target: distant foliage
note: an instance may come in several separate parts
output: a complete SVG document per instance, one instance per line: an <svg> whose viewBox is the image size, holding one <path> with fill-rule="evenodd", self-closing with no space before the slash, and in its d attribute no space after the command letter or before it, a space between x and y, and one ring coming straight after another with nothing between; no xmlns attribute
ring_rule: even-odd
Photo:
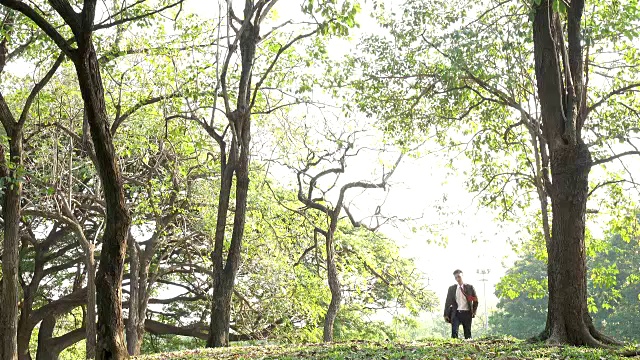
<svg viewBox="0 0 640 360"><path fill-rule="evenodd" d="M588 258L588 269L587 278L589 289L589 310L597 327L617 338L630 341L638 341L640 337L640 269L640 236L638 236L638 217L630 216L623 226L619 219L613 220L606 240L589 239L587 252ZM507 272L496 287L496 295L501 299L497 305L498 311L490 316L491 333L508 335L523 339L537 335L544 329L547 312L546 260L535 255L535 244L531 242L523 245L521 251L522 255ZM617 232L622 225L624 229L624 236Z"/></svg>

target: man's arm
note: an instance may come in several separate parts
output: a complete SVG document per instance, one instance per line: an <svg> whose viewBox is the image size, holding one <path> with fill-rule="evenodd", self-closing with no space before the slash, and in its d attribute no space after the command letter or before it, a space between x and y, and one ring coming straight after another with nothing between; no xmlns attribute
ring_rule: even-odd
<svg viewBox="0 0 640 360"><path fill-rule="evenodd" d="M449 315L448 312L449 308L453 303L454 299L452 295L451 289L449 288L447 293L447 297L445 302L444 311L444 315L445 319Z"/></svg>
<svg viewBox="0 0 640 360"><path fill-rule="evenodd" d="M472 296L473 296L475 301L473 301L473 305L472 314L475 316L478 306L478 299L477 294L474 287L472 287Z"/></svg>

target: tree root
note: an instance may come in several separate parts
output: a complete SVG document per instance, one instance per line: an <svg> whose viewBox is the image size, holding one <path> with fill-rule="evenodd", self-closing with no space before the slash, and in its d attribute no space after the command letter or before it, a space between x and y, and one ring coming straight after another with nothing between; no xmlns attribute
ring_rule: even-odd
<svg viewBox="0 0 640 360"><path fill-rule="evenodd" d="M609 349L624 345L625 344L596 330L593 325L589 325L582 331L582 335L578 341L580 342L573 344L566 336L562 336L554 331L550 331L546 329L539 334L527 340L527 343L544 342L549 346L560 346L565 344L570 345L582 345L594 348Z"/></svg>
<svg viewBox="0 0 640 360"><path fill-rule="evenodd" d="M640 349L636 349L634 350L630 350L624 351L618 354L619 356L626 357L633 357L640 356Z"/></svg>
<svg viewBox="0 0 640 360"><path fill-rule="evenodd" d="M624 343L604 334L599 331L592 325L590 326L589 327L589 331L594 338L604 344L609 345L620 346L624 345Z"/></svg>
<svg viewBox="0 0 640 360"><path fill-rule="evenodd" d="M624 343L604 334L597 330L593 326L589 326L589 336L587 336L586 346L597 348L612 349L618 346L624 345ZM546 329L539 334L531 338L527 339L527 343L545 342L547 346L562 346L563 343L557 336L550 334ZM618 352L615 354L621 357L640 357L640 348L635 349Z"/></svg>

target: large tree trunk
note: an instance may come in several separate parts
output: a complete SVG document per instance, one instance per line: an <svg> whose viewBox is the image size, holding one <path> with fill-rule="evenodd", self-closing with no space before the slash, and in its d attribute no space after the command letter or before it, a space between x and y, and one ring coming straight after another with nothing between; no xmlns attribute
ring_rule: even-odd
<svg viewBox="0 0 640 360"><path fill-rule="evenodd" d="M22 132L15 127L11 129L6 129L10 139L10 160L12 167L7 166L4 156L4 150L0 146L0 168L1 176L6 178L3 185L4 198L3 205L4 232L2 262L2 285L0 313L0 331L1 335L0 352L2 360L13 360L17 359L18 350L17 337L19 290L19 284L18 280L19 272L20 224L21 211L20 206L22 191L22 182L18 177L17 171L21 171L22 165ZM2 107L3 112L9 110ZM0 114L1 117L8 114Z"/></svg>
<svg viewBox="0 0 640 360"><path fill-rule="evenodd" d="M564 43L563 27L558 14L552 11L552 0L544 0L536 9L533 28L535 69L543 126L543 134L549 149L552 182L548 186L552 209L552 220L551 237L547 243L548 261L548 283L549 297L547 323L541 338L549 342L576 345L600 346L606 338L595 330L587 306L586 258L585 253L585 220L588 191L588 177L592 163L590 153L580 136L582 126L586 119L586 98L583 87L582 53L580 31L580 23L584 1L580 0L572 1L567 14L568 47Z"/></svg>
<svg viewBox="0 0 640 360"><path fill-rule="evenodd" d="M102 82L96 53L90 38L79 41L78 54L74 61L96 155L98 171L102 185L106 206L106 224L103 237L100 261L96 279L97 302L98 316L96 354L96 359L120 359L128 357L123 331L122 302L121 288L128 233L131 221L125 202L122 178L108 123Z"/></svg>
<svg viewBox="0 0 640 360"><path fill-rule="evenodd" d="M224 280L218 281L218 286L214 292L212 303L212 314L210 324L210 331L207 343L207 347L224 347L229 345L229 335L231 304L232 295L228 285L224 284Z"/></svg>
<svg viewBox="0 0 640 360"><path fill-rule="evenodd" d="M137 337L136 339L137 341L134 348L134 354L136 355L140 355L143 342L146 331L145 324L146 320L146 316L141 317L139 316L138 318L136 327ZM144 306L144 311L146 311L146 306Z"/></svg>
<svg viewBox="0 0 640 360"><path fill-rule="evenodd" d="M590 152L584 144L555 149L551 155L552 181L552 236L547 250L548 258L549 301L548 305L549 321L548 341L554 343L567 343L575 345L599 345L590 333L591 320L587 306L586 258L584 238L586 206L588 190L588 178L591 162Z"/></svg>
<svg viewBox="0 0 640 360"><path fill-rule="evenodd" d="M220 192L218 198L218 208L216 228L214 243L214 249L212 253L213 273L213 288L209 338L207 341L207 347L220 347L228 345L229 324L225 319L229 318L230 308L231 294L225 293L226 286L223 285L223 278L224 266L222 261L226 226L233 175L233 164L227 164L223 163L221 167L222 178L221 179ZM230 161L235 161L234 143L232 145L232 152L229 157Z"/></svg>
<svg viewBox="0 0 640 360"><path fill-rule="evenodd" d="M222 246L224 238L224 227L226 223L226 215L228 207L232 177L223 178L223 182L221 186L220 203L225 206L219 208L217 233L213 259L214 263L214 289L212 301L212 308L209 339L206 346L213 347L219 347L228 346L231 310L231 303L236 274L239 268L242 242L244 231L249 183L249 153L250 131L250 113L234 112L237 118L231 119L236 125L240 139L239 152L235 148L236 142L232 141L232 151L230 164L235 165L236 181L236 195L233 230L230 247L224 267L222 265ZM228 164L224 169L228 171L234 168ZM222 228L222 236L218 239L218 232ZM238 154L237 162L235 155Z"/></svg>
<svg viewBox="0 0 640 360"><path fill-rule="evenodd" d="M323 342L333 342L333 335L334 323L340 307L341 301L341 294L340 283L335 258L334 235L335 229L330 229L326 237L327 266L328 282L331 293L331 300L325 317L323 333Z"/></svg>
<svg viewBox="0 0 640 360"><path fill-rule="evenodd" d="M242 171L238 173L236 185L236 208L234 220L234 228L232 236L231 244L224 269L217 274L218 275L213 294L212 303L212 311L209 338L207 342L207 346L212 347L221 347L229 345L229 336L231 309L231 303L235 279L240 262L241 245L246 215L246 206L248 190L248 171Z"/></svg>
<svg viewBox="0 0 640 360"><path fill-rule="evenodd" d="M255 10L253 1L246 1L244 11L245 18L239 40L241 59L240 75L235 110L231 111L229 103L230 92L226 88L226 79L230 56L225 62L220 76L227 119L233 130L228 159L226 157L226 142L212 130L213 136L220 145L222 162L221 166L222 174L214 246L212 257L213 267L213 290L210 327L210 333L207 342L208 347L228 346L232 296L235 279L239 266L244 231L249 183L249 148L251 135L250 131L252 106L251 97L251 78L256 48L259 38L259 24L260 18L257 14L253 22L251 20ZM229 202L234 173L236 180L236 194L233 230L226 262L223 267L222 258Z"/></svg>
<svg viewBox="0 0 640 360"><path fill-rule="evenodd" d="M226 303L230 303L230 294L225 293L225 286L223 286L223 274L224 270L223 255L227 219L236 158L235 145L233 138L228 158L225 157L226 143L220 140L221 160L221 180L218 198L218 208L216 222L216 229L214 237L214 246L211 256L213 266L212 285L213 292L212 294L211 313L209 335L207 342L207 347L222 347L228 345L228 336L229 328L224 319L229 318L230 306L225 306Z"/></svg>
<svg viewBox="0 0 640 360"><path fill-rule="evenodd" d="M92 35L96 4L96 0L86 0L80 13L64 1L51 2L52 7L59 13L73 32L77 48L73 50L57 31L43 19L35 21L47 34L74 62L95 152L98 173L101 181L106 205L106 226L103 238L100 263L96 279L98 318L97 345L97 359L121 359L127 357L126 346L124 341L121 302L121 287L127 236L131 221L125 202L123 183L108 123L103 87L96 52L92 42ZM19 198L12 194L19 194L19 182L5 198L6 206L14 214L5 219L9 232L5 231L4 271L6 279L3 283L2 300L6 300L0 313L0 324L3 328L3 335L0 344L4 351L3 358L14 359L16 350L17 288L18 235L14 225L19 225ZM32 18L29 6L19 2L3 2L4 5L19 11ZM13 138L18 138L13 134L8 134Z"/></svg>

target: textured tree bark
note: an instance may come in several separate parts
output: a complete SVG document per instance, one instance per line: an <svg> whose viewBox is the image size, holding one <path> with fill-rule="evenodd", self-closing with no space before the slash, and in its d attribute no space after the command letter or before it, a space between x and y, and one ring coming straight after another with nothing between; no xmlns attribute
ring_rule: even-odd
<svg viewBox="0 0 640 360"><path fill-rule="evenodd" d="M134 349L134 353L137 355L141 355L141 349L146 331L145 324L146 319L143 316L142 318L138 317L137 328L136 326L137 336L137 342ZM146 306L143 308L146 309Z"/></svg>
<svg viewBox="0 0 640 360"><path fill-rule="evenodd" d="M4 98L0 95L0 120L9 139L9 164L5 158L4 147L0 146L0 175L3 179L2 188L2 214L4 225L3 249L2 258L2 277L0 293L0 342L0 360L13 360L18 358L18 333L19 272L20 223L21 213L22 181L19 174L22 170L22 125L16 122ZM0 52L6 53L7 49L7 39L3 36L0 45ZM6 59L3 55L0 61L0 73L4 67Z"/></svg>
<svg viewBox="0 0 640 360"><path fill-rule="evenodd" d="M34 294L28 289L24 293L24 297L20 311L20 317L18 322L17 335L17 339L18 359L23 360L30 360L31 356L29 350L29 344L31 337L32 329L28 325L29 316L30 316L33 303Z"/></svg>
<svg viewBox="0 0 640 360"><path fill-rule="evenodd" d="M233 179L233 174L235 163L235 143L233 140L228 162L223 161L221 165L221 179L220 192L218 198L218 208L216 230L214 240L214 248L211 257L213 265L213 288L209 337L207 341L207 347L220 347L228 345L228 327L225 323L225 319L229 318L230 306L224 305L231 300L231 294L225 293L224 276L223 253L226 225ZM224 149L224 145L221 145L221 149Z"/></svg>
<svg viewBox="0 0 640 360"><path fill-rule="evenodd" d="M212 312L216 315L211 317L209 336L207 340L207 347L224 347L229 345L230 308L232 295L230 291L226 291L229 287L228 285L220 284L212 301Z"/></svg>
<svg viewBox="0 0 640 360"><path fill-rule="evenodd" d="M554 343L567 343L575 345L598 346L597 342L591 335L588 328L591 324L591 318L588 312L587 303L586 261L584 238L586 206L588 190L588 177L591 161L590 153L584 144L556 150L551 155L552 179L552 235L550 245L547 250L549 258L548 264L549 298L548 311L550 318L548 341Z"/></svg>
<svg viewBox="0 0 640 360"><path fill-rule="evenodd" d="M2 285L0 313L0 328L1 332L0 354L3 360L17 360L18 348L17 336L18 318L19 284L18 280L19 270L20 224L20 204L22 193L22 182L18 179L20 175L16 172L22 169L22 134L21 129L12 128L6 129L10 139L10 156L11 168L6 164L4 149L0 146L0 176L5 178L3 186L3 210L4 230L2 264ZM4 112L9 110L2 106L2 117L7 116Z"/></svg>
<svg viewBox="0 0 640 360"><path fill-rule="evenodd" d="M229 340L230 314L230 307L236 275L241 261L241 250L246 218L247 204L249 184L249 163L250 141L250 115L247 111L239 114L240 119L235 123L240 124L239 128L239 132L241 147L239 153L238 165L236 169L236 183L235 194L236 192L234 219L233 231L229 250L225 267L223 284L225 287L223 292L224 294L226 308L223 313L225 321L225 333L227 345Z"/></svg>
<svg viewBox="0 0 640 360"><path fill-rule="evenodd" d="M100 261L96 277L97 305L98 313L96 355L96 359L122 359L128 357L123 331L122 302L121 288L128 233L131 221L125 201L122 177L109 128L104 97L104 92L96 53L90 37L78 42L78 54L74 62L96 156L97 164L106 204L106 224L103 237Z"/></svg>

